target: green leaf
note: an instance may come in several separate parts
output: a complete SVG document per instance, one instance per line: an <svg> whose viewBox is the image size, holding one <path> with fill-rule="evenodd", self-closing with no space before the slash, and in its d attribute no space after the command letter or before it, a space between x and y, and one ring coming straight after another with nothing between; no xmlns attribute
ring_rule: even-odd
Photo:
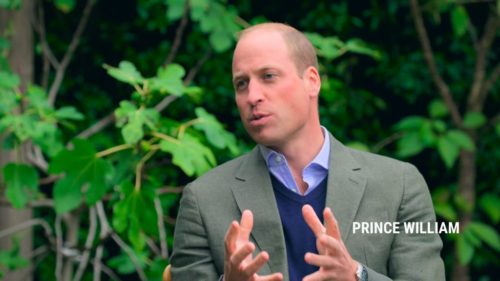
<svg viewBox="0 0 500 281"><path fill-rule="evenodd" d="M33 142L38 145L39 145L43 152L47 154L52 157L65 148L62 142L61 132L55 124L46 122L38 122L32 133Z"/></svg>
<svg viewBox="0 0 500 281"><path fill-rule="evenodd" d="M472 231L470 227L467 227L463 232L462 234L465 238L467 242L469 242L472 246L476 248L480 246L481 244L481 239Z"/></svg>
<svg viewBox="0 0 500 281"><path fill-rule="evenodd" d="M173 21L177 20L181 18L183 14L185 4L185 0L168 0L166 1L167 7L167 18L172 21Z"/></svg>
<svg viewBox="0 0 500 281"><path fill-rule="evenodd" d="M452 25L455 35L459 36L460 37L466 33L469 19L468 20L468 15L466 10L463 6L459 5L454 8L451 12L451 21Z"/></svg>
<svg viewBox="0 0 500 281"><path fill-rule="evenodd" d="M346 48L349 52L361 54L369 56L373 58L374 59L379 60L381 59L381 55L380 51L368 46L364 41L360 39L355 38L347 41L345 46Z"/></svg>
<svg viewBox="0 0 500 281"><path fill-rule="evenodd" d="M55 184L54 191L54 199L56 211L62 213L72 210L80 204L83 195L85 195L86 202L90 205L94 204L104 196L109 187L106 182L108 177L113 173L111 164L105 160L97 157L96 152L91 143L85 140L76 139L72 142L74 147L71 151L67 149L62 151L54 158L49 167L49 172L54 173L65 173L64 177Z"/></svg>
<svg viewBox="0 0 500 281"><path fill-rule="evenodd" d="M165 67L159 68L156 77L150 79L151 89L156 90L164 94L169 93L174 95L179 96L183 95L185 88L182 78L184 77L185 71L183 67L177 64L170 64Z"/></svg>
<svg viewBox="0 0 500 281"><path fill-rule="evenodd" d="M30 263L21 256L19 238L18 240L15 236L12 240L12 248L9 250L0 250L0 278L3 269L5 268L9 271L14 271L20 268L26 267Z"/></svg>
<svg viewBox="0 0 500 281"><path fill-rule="evenodd" d="M130 240L133 247L136 252L142 251L144 248L146 244L146 238L143 231L141 229L139 221L137 217L133 216L132 216L130 220L130 222L129 226L127 230L128 239ZM147 208L147 206L143 206L141 207Z"/></svg>
<svg viewBox="0 0 500 281"><path fill-rule="evenodd" d="M429 108L429 113L432 118L438 118L446 116L448 114L448 110L445 104L440 100L434 100L430 103Z"/></svg>
<svg viewBox="0 0 500 281"><path fill-rule="evenodd" d="M346 49L342 49L345 47L345 43L336 37L325 37L317 33L305 33L308 38L315 47L317 48L318 56L326 58L328 60L332 60L340 56L345 53Z"/></svg>
<svg viewBox="0 0 500 281"><path fill-rule="evenodd" d="M32 85L28 87L27 97L28 95L29 102L32 107L39 111L48 112L46 111L51 110L51 106L50 106L48 101L47 94L43 88L36 86Z"/></svg>
<svg viewBox="0 0 500 281"><path fill-rule="evenodd" d="M397 142L397 146L398 148L397 153L399 157L409 157L415 155L419 153L425 148L424 143L421 139L418 133L410 132L411 133L407 133Z"/></svg>
<svg viewBox="0 0 500 281"><path fill-rule="evenodd" d="M211 34L209 38L209 42L216 52L220 53L225 51L229 49L232 45L232 38L226 33L222 31L216 31Z"/></svg>
<svg viewBox="0 0 500 281"><path fill-rule="evenodd" d="M20 8L21 6L21 0L0 0L0 7L10 10L15 10Z"/></svg>
<svg viewBox="0 0 500 281"><path fill-rule="evenodd" d="M58 9L65 13L71 12L74 9L75 5L75 0L55 0L55 4Z"/></svg>
<svg viewBox="0 0 500 281"><path fill-rule="evenodd" d="M0 105L1 103L0 110L0 117L2 113L3 114L9 114L14 109L18 106L18 101L16 97L16 95L14 91L0 90ZM1 132L1 127L0 130Z"/></svg>
<svg viewBox="0 0 500 281"><path fill-rule="evenodd" d="M118 273L123 274L130 274L136 272L136 269L134 264L130 258L127 254L122 252L122 253L110 259L108 263L111 268L115 269ZM145 267L148 261L148 255L147 251L143 251L141 252L136 252L134 253L136 256L142 269Z"/></svg>
<svg viewBox="0 0 500 281"><path fill-rule="evenodd" d="M490 218L497 225L500 221L500 208L497 206L500 206L500 198L496 195L491 193L487 193L483 195L479 201L479 204L482 209Z"/></svg>
<svg viewBox="0 0 500 281"><path fill-rule="evenodd" d="M463 132L458 130L451 130L449 131L448 131L446 136L448 140L452 141L453 142L460 147L466 150L470 150L471 152L475 148L474 144L469 136Z"/></svg>
<svg viewBox="0 0 500 281"><path fill-rule="evenodd" d="M141 108L137 109L135 105L128 101L122 101L119 108L115 110L115 114L116 118L117 126L122 128L121 132L124 139L127 144L134 144L141 140L144 136L144 130L143 126L145 125L152 130L156 130L156 126L159 120L160 116L159 112L155 109L151 108Z"/></svg>
<svg viewBox="0 0 500 281"><path fill-rule="evenodd" d="M497 251L500 251L500 237L497 232L494 228L486 224L478 222L472 222L468 226L472 232L473 232L483 241Z"/></svg>
<svg viewBox="0 0 500 281"><path fill-rule="evenodd" d="M142 84L145 81L141 74L136 68L135 65L130 62L126 61L121 61L118 68L107 65L103 66L107 69L108 74L118 80L132 85Z"/></svg>
<svg viewBox="0 0 500 281"><path fill-rule="evenodd" d="M8 163L3 169L3 176L6 186L6 194L7 198L15 208L21 208L25 207L26 203L35 197L38 192L38 185L39 177L36 169L30 166L22 164Z"/></svg>
<svg viewBox="0 0 500 281"><path fill-rule="evenodd" d="M433 129L433 126L431 122L425 121L422 125L419 130L419 135L425 147L429 147L434 146L434 145L436 141L436 134Z"/></svg>
<svg viewBox="0 0 500 281"><path fill-rule="evenodd" d="M11 89L19 86L20 82L20 78L16 74L9 72L1 70L0 71L0 88L4 88Z"/></svg>
<svg viewBox="0 0 500 281"><path fill-rule="evenodd" d="M199 176L208 170L216 164L215 158L211 150L194 137L187 133L180 139L176 139L171 141L163 140L160 143L160 150L173 154L173 158L172 162L183 170L186 175L191 176L195 174Z"/></svg>
<svg viewBox="0 0 500 281"><path fill-rule="evenodd" d="M58 119L66 119L79 120L83 120L84 118L83 114L82 114L75 109L74 107L70 106L66 106L58 109L55 113L55 117Z"/></svg>
<svg viewBox="0 0 500 281"><path fill-rule="evenodd" d="M410 116L405 118L400 121L395 125L395 129L404 131L409 130L417 130L421 128L428 120L422 117L418 116Z"/></svg>
<svg viewBox="0 0 500 281"><path fill-rule="evenodd" d="M197 129L202 130L205 134L209 142L216 147L220 149L229 148L233 154L238 154L239 151L236 143L236 139L234 135L225 130L222 124L211 114L207 112L204 108L199 107L194 110L200 121L193 126Z"/></svg>
<svg viewBox="0 0 500 281"><path fill-rule="evenodd" d="M131 122L130 122L123 127L121 131L122 135L126 144L135 144L144 137L143 127L142 129L143 124L139 119L135 119Z"/></svg>
<svg viewBox="0 0 500 281"><path fill-rule="evenodd" d="M120 101L120 106L115 111L116 122L118 127L123 127L126 123L129 118L134 115L137 110L137 108L134 104L129 101Z"/></svg>
<svg viewBox="0 0 500 281"><path fill-rule="evenodd" d="M135 189L129 181L126 181L121 184L120 188L124 198L113 205L113 218L112 222L115 229L120 233L127 231L128 238L132 243L136 251L142 251L145 245L145 233L153 234L157 234L157 215L154 208L150 206L154 206L155 190L148 187L143 187L140 189Z"/></svg>
<svg viewBox="0 0 500 281"><path fill-rule="evenodd" d="M436 214L441 217L448 221L456 221L457 219L457 214L451 204L443 203L435 203L434 206Z"/></svg>
<svg viewBox="0 0 500 281"><path fill-rule="evenodd" d="M459 261L462 265L464 265L468 264L471 260L474 254L474 249L473 245L469 243L463 235L459 236L458 237L456 243L456 251L458 255Z"/></svg>
<svg viewBox="0 0 500 281"><path fill-rule="evenodd" d="M55 209L57 213L62 214L66 212L70 211L76 208L81 204L82 200L82 187L83 183L78 178L66 176L59 180L55 184L53 193Z"/></svg>
<svg viewBox="0 0 500 281"><path fill-rule="evenodd" d="M482 126L486 123L487 119L486 118L482 113L478 112L467 112L464 118L463 125L467 128L474 129L478 128Z"/></svg>
<svg viewBox="0 0 500 281"><path fill-rule="evenodd" d="M460 149L458 145L454 142L449 139L445 136L441 136L438 140L437 146L439 154L444 162L447 168L451 168L454 164L459 154Z"/></svg>

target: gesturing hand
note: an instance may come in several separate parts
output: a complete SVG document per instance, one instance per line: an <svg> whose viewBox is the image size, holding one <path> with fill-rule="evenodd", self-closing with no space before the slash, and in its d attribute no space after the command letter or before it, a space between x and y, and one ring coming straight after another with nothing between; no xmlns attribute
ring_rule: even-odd
<svg viewBox="0 0 500 281"><path fill-rule="evenodd" d="M257 272L269 259L268 253L264 251L260 253L254 258L252 258L252 254L255 249L255 245L248 240L253 227L253 215L251 211L245 210L242 215L240 223L233 221L229 227L225 236L225 240L224 281L280 281L284 278L281 273L275 273L271 275L263 276L259 276Z"/></svg>
<svg viewBox="0 0 500 281"><path fill-rule="evenodd" d="M357 262L353 260L343 242L340 233L337 222L330 208L325 208L323 213L325 225L321 223L314 210L311 206L305 205L302 210L304 219L315 235L317 247L319 254L307 253L304 260L309 264L320 267L318 271L305 277L302 281L318 281L322 280L341 281L352 281L356 280L355 274L357 267Z"/></svg>

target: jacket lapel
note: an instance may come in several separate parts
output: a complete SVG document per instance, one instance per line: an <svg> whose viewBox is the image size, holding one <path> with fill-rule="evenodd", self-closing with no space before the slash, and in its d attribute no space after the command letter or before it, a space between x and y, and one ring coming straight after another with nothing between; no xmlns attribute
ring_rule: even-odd
<svg viewBox="0 0 500 281"><path fill-rule="evenodd" d="M344 244L349 237L350 230L364 192L366 183L366 179L361 171L361 167L353 157L350 152L345 146L330 135L330 153L329 162L328 185L326 202L326 206L331 208L338 223Z"/></svg>
<svg viewBox="0 0 500 281"><path fill-rule="evenodd" d="M286 264L286 254L283 230L268 170L257 146L256 146L239 168L236 173L236 183L232 188L233 193L241 212L247 209L252 211L254 216L254 226L251 235L258 248L269 253L270 259L267 264L269 267L269 273L280 272L284 273L284 280L287 280L288 272Z"/></svg>

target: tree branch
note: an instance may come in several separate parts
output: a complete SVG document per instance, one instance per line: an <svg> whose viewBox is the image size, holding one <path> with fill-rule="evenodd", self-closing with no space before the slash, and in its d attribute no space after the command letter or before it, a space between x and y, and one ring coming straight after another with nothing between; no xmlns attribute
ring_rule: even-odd
<svg viewBox="0 0 500 281"><path fill-rule="evenodd" d="M33 14L32 24L33 28L38 34L44 56L50 63L54 68L58 68L60 64L56 57L54 55L47 41L46 36L43 5L42 1L38 1L37 10L37 15L36 19Z"/></svg>
<svg viewBox="0 0 500 281"><path fill-rule="evenodd" d="M201 68L205 63L211 56L212 55L212 51L211 47L208 47L203 56L197 63L193 68L192 67L186 76L184 80L184 85L189 85L194 79L198 73L201 69Z"/></svg>
<svg viewBox="0 0 500 281"><path fill-rule="evenodd" d="M474 72L474 77L473 84L471 88L467 104L468 110L478 112L482 111L483 103L480 101L484 101L486 97L482 97L482 95L487 95L488 91L482 91L486 74L487 56L491 48L491 46L496 36L497 31L500 25L500 18L494 13L490 13L490 14L485 24L484 32L482 37L480 40L478 48L476 55L476 62Z"/></svg>
<svg viewBox="0 0 500 281"><path fill-rule="evenodd" d="M498 64L497 64L487 80L485 82L482 88L480 98L480 102L483 103L484 103L485 100L487 95L491 89L495 84L500 77L500 63Z"/></svg>
<svg viewBox="0 0 500 281"><path fill-rule="evenodd" d="M96 252L94 259L94 260L93 281L100 281L100 275L102 263L101 261L103 253L103 246L102 244L97 247ZM101 234L99 235L102 235L102 227L101 230Z"/></svg>
<svg viewBox="0 0 500 281"><path fill-rule="evenodd" d="M73 279L73 281L80 281L84 273L90 258L90 251L92 247L94 241L97 228L95 207L90 207L89 212L89 229L85 244L85 249L82 255L82 257L79 264L78 269Z"/></svg>
<svg viewBox="0 0 500 281"><path fill-rule="evenodd" d="M404 134L403 132L397 132L399 133L395 133L379 142L373 146L372 151L374 153L378 153L381 149L397 140L401 138Z"/></svg>
<svg viewBox="0 0 500 281"><path fill-rule="evenodd" d="M38 225L42 226L44 230L45 234L48 238L50 243L53 244L54 240L52 236L52 231L50 226L47 222L42 219L32 219L22 223L6 229L0 231L0 239L18 232L30 227Z"/></svg>
<svg viewBox="0 0 500 281"><path fill-rule="evenodd" d="M93 125L76 136L76 138L79 138L86 139L99 132L109 125L115 121L114 111L105 117L100 120Z"/></svg>
<svg viewBox="0 0 500 281"><path fill-rule="evenodd" d="M107 275L113 280L117 281L121 281L121 279L109 268L100 262L102 258L103 250L103 245L99 245L96 251L96 255L93 261L90 262L94 265L94 277L93 281L100 281L100 271L104 272Z"/></svg>
<svg viewBox="0 0 500 281"><path fill-rule="evenodd" d="M443 99L451 115L452 120L454 124L458 127L462 127L462 118L459 112L457 105L453 99L448 86L444 81L438 71L432 48L429 39L424 23L420 7L417 0L410 0L411 11L414 21L415 26L421 46L423 50L424 56L432 78L437 88L440 95Z"/></svg>
<svg viewBox="0 0 500 281"><path fill-rule="evenodd" d="M56 281L62 281L62 277L63 255L63 242L61 224L61 217L60 215L56 215L55 223L56 243L56 260L55 273Z"/></svg>
<svg viewBox="0 0 500 281"><path fill-rule="evenodd" d="M179 26L176 31L176 35L170 51L164 63L164 66L169 65L167 64L173 63L172 62L177 54L178 50L180 46L183 34L185 30L185 28L188 22L189 2L189 0L186 0L185 3L182 18L180 23Z"/></svg>
<svg viewBox="0 0 500 281"><path fill-rule="evenodd" d="M100 238L103 239L109 234L114 241L115 241L117 245L121 247L129 257L134 265L137 271L138 277L139 275L140 280L145 281L148 279L146 277L138 259L133 250L114 232L110 226L105 213L102 201L98 201L96 204L98 216L101 223L101 227L104 229L101 232Z"/></svg>
<svg viewBox="0 0 500 281"><path fill-rule="evenodd" d="M96 0L88 0L85 7L81 18L68 48L60 64L56 69L56 75L53 83L50 89L48 97L48 101L50 105L54 105L56 97L61 85L63 79L65 74L66 69L80 41L81 36L85 28L89 18L91 12Z"/></svg>
<svg viewBox="0 0 500 281"><path fill-rule="evenodd" d="M93 125L80 133L75 137L80 138L86 139L101 131L115 121L115 117L113 112L112 112L102 119L98 121ZM183 84L188 86L194 79L203 65L210 57L213 51L209 48L201 59L197 63L188 73L185 78ZM167 96L156 105L155 108L158 112L162 111L172 103L178 97L173 95Z"/></svg>
<svg viewBox="0 0 500 281"><path fill-rule="evenodd" d="M169 255L168 251L167 242L167 238L163 217L163 210L161 204L161 203L158 197L155 197L154 202L155 208L157 215L157 220L159 232L159 238L160 242L161 254L162 258L167 259Z"/></svg>

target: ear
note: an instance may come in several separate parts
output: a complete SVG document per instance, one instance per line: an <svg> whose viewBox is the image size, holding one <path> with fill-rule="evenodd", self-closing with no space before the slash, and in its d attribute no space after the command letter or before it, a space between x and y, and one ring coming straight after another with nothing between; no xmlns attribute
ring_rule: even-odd
<svg viewBox="0 0 500 281"><path fill-rule="evenodd" d="M310 66L305 70L304 74L304 78L308 92L311 97L315 97L319 96L320 89L321 87L321 79L318 70L314 67Z"/></svg>

